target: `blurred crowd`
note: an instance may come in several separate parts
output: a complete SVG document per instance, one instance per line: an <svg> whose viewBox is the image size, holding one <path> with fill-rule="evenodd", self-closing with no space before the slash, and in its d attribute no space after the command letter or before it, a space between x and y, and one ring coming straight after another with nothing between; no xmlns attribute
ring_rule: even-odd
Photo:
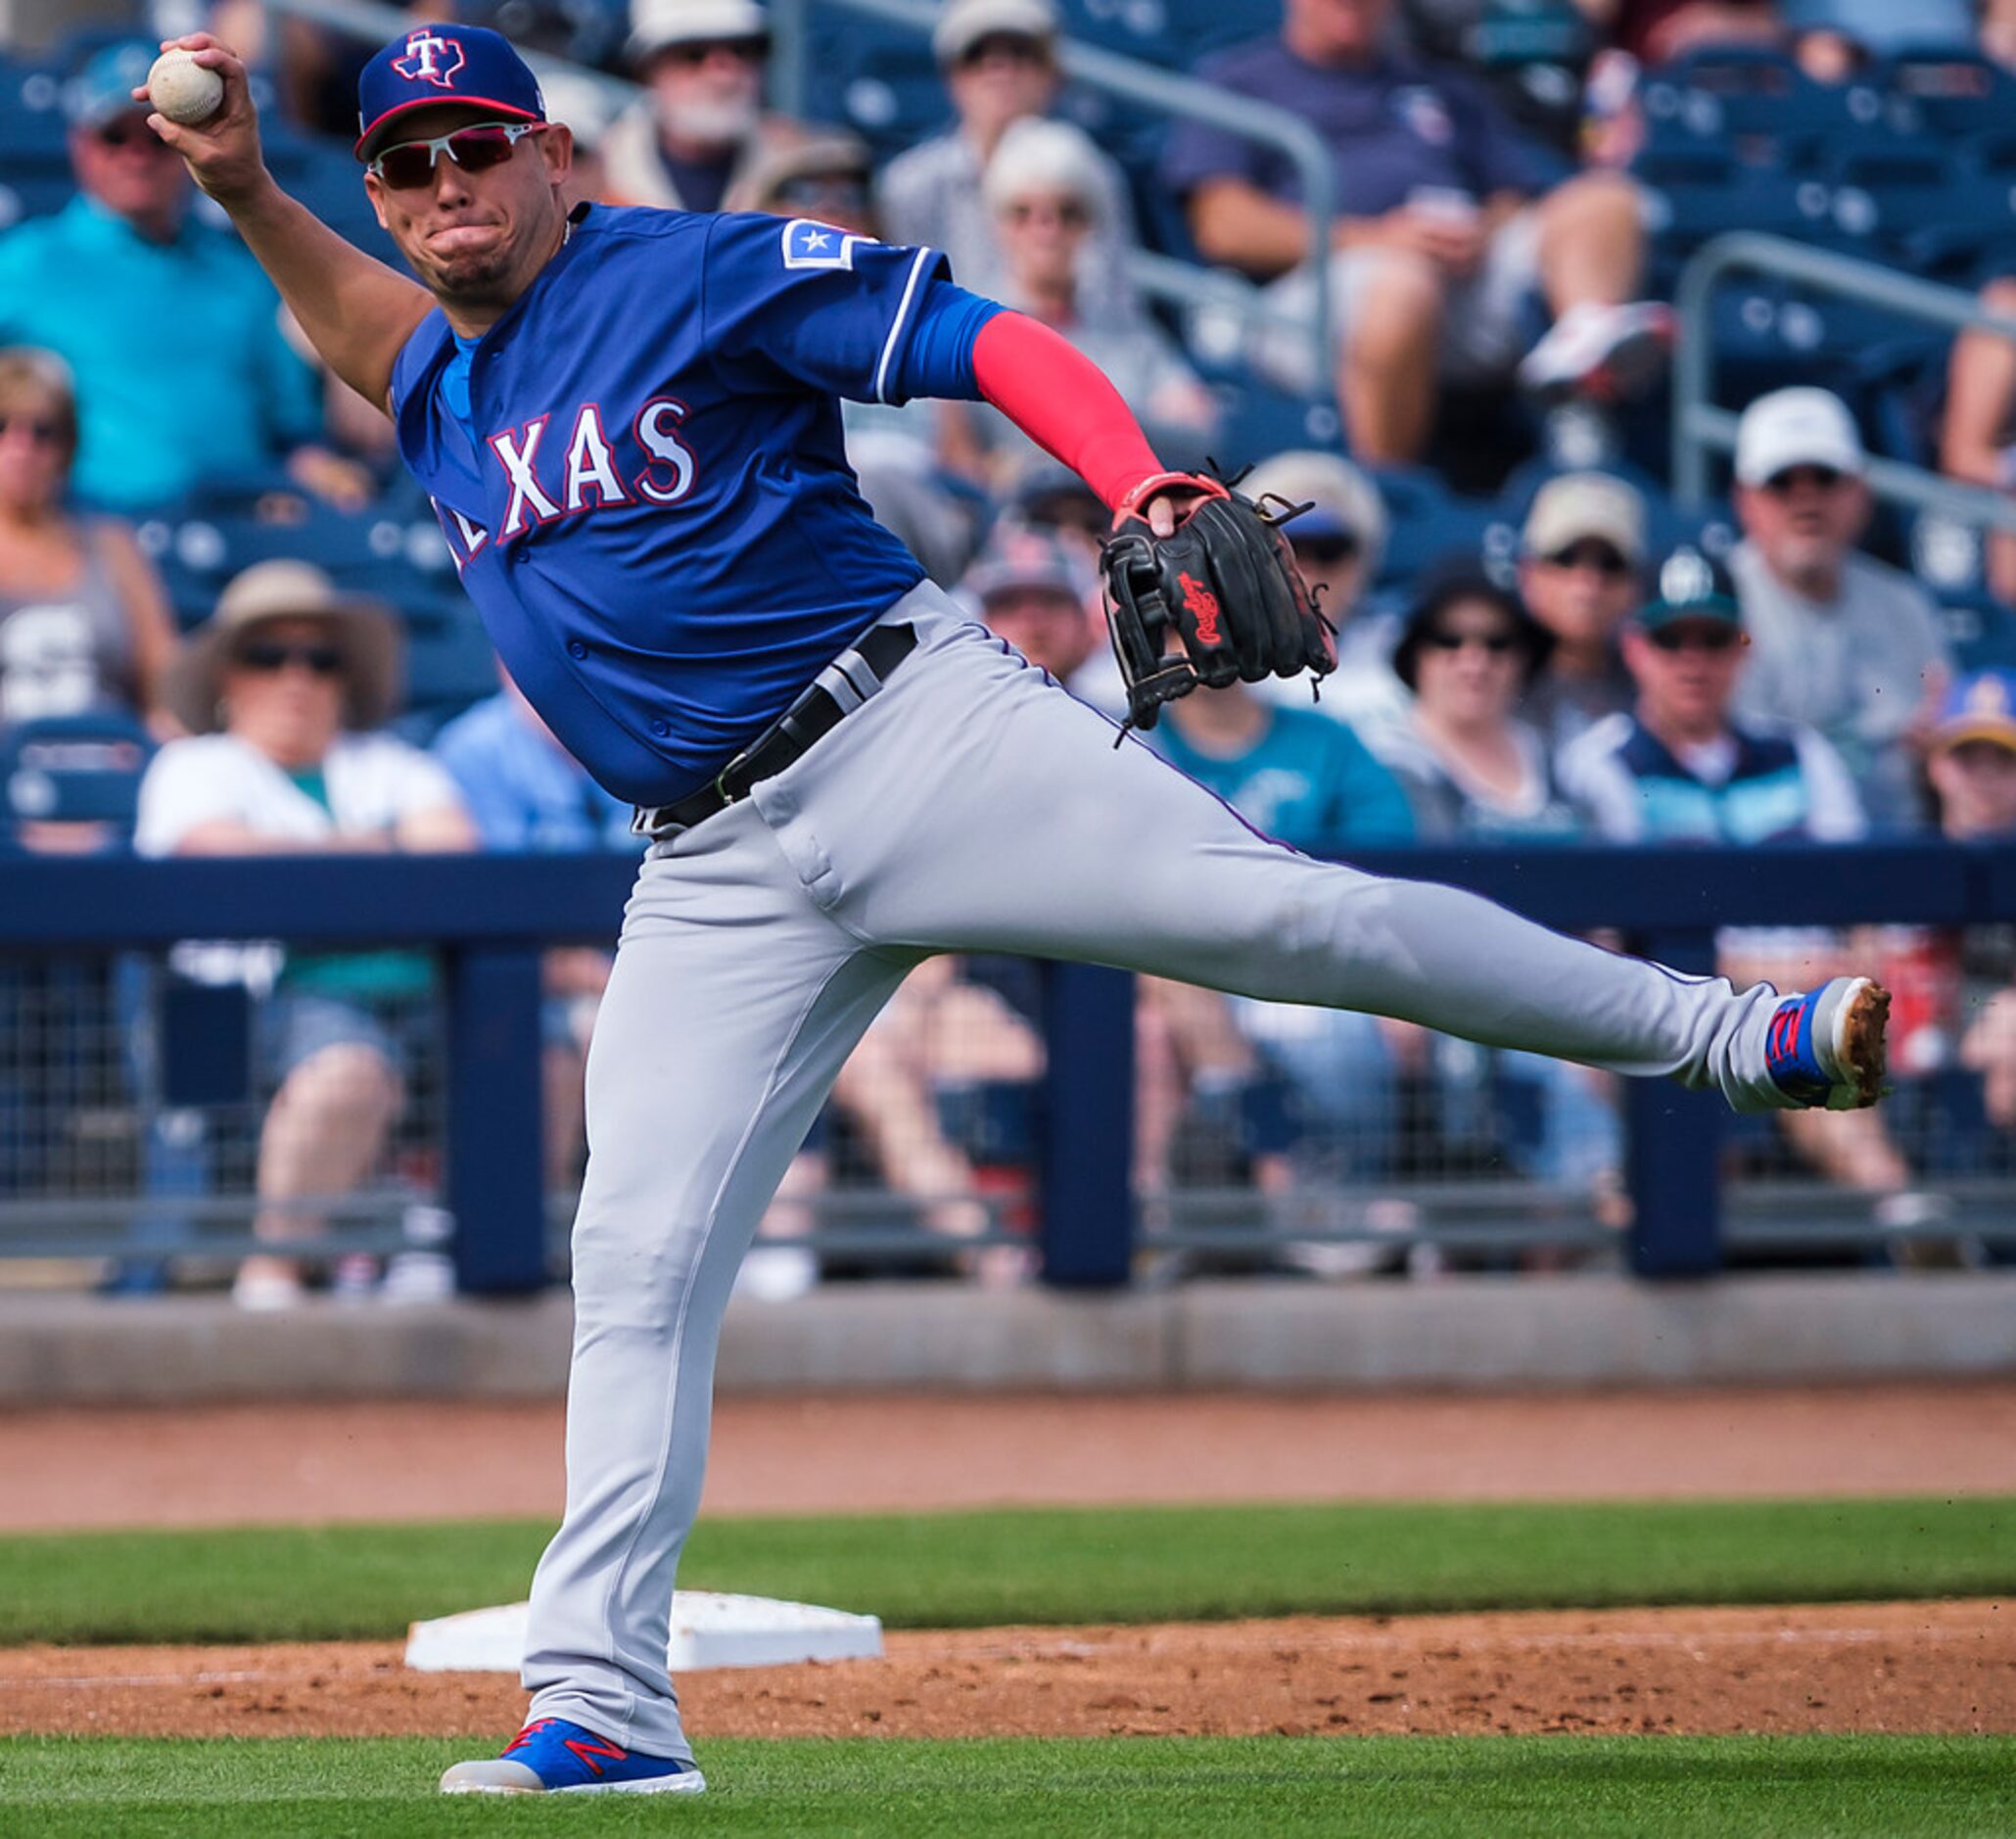
<svg viewBox="0 0 2016 1839"><path fill-rule="evenodd" d="M814 67L806 120L771 109L777 45L761 0L431 0L408 13L487 24L636 87L556 75L548 102L575 134L581 195L607 203L774 212L949 252L958 280L1052 324L1108 372L1170 464L1258 462L1242 489L1289 508L1293 552L1336 629L1340 667L1313 704L1302 683L1203 690L1170 708L1149 742L1272 836L1320 856L1421 842L1734 844L2016 833L2016 541L1898 519L1870 492L1871 458L1919 458L1973 486L2016 485L2016 344L1985 331L1917 346L1888 371L1817 334L1752 354L1724 501L1681 509L1664 478L1682 156L1729 163L1726 228L1763 175L1822 155L1742 127L1743 106L1855 93L1924 108L1878 123L1899 160L1945 104L2016 96L2016 8L1998 1L1685 0L1302 0L1167 19L1162 59L1313 128L1333 157L1336 211L1318 247L1299 169L1279 150L1196 119L1090 132L1059 51L1086 24L1049 0L950 0L899 74L923 130L893 147L839 71ZM411 527L381 418L318 370L253 260L200 202L132 101L161 31L216 29L261 72L275 142L304 175L329 171L353 128L353 74L370 48L245 0L40 8L16 0L5 80L47 118L0 139L0 754L14 849L156 855L633 848L628 816L565 755L507 679L450 698L407 695L421 629L380 543L363 587L314 531ZM1139 1003L1136 1176L1144 1187L1364 1188L1408 1223L1407 1178L1505 1167L1624 1218L1615 1095L1605 1077L1524 1055L1489 1055L1399 1023L1149 985ZM1008 1283L1029 1265L992 1227L1027 1230L1044 1038L1028 966L940 959L914 975L851 1061L744 1277L758 1296L796 1295L820 1269L801 1236L823 1193L870 1180L902 1197L937 1263ZM1802 988L1852 965L1897 989L1902 1100L1874 1113L1793 1113L1743 1153L1913 1209L1928 1179L1993 1168L2016 1125L2016 956L2006 942L1912 932L1739 928L1718 944L1727 974ZM1095 571L1104 507L985 404L846 404L848 450L867 498L936 579L1072 693L1115 713ZM263 952L187 957L176 973L254 992L260 1254L237 1272L246 1306L284 1306L311 1275L284 1244L310 1223L299 1202L367 1184L398 1135L433 972L424 955ZM547 1168L558 1187L579 1167L581 1061L609 960L574 947L546 959ZM196 597L182 538L228 500L265 538ZM2016 313L2016 218L1941 259L1993 307ZM1237 278L1237 310L1144 295L1144 253ZM1362 1248L1307 1247L1295 1260L1320 1272L1364 1268ZM1327 362L1305 332L1322 275L1334 319Z"/></svg>

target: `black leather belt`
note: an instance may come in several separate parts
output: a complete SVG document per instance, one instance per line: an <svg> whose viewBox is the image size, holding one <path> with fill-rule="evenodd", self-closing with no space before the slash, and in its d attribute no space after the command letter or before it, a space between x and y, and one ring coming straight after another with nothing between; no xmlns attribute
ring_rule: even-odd
<svg viewBox="0 0 2016 1839"><path fill-rule="evenodd" d="M638 834L655 834L671 828L688 828L748 796L753 785L788 768L850 713L875 694L917 643L916 630L909 624L892 623L876 625L857 643L824 668L791 707L723 768L712 782L666 806L636 809L632 827Z"/></svg>

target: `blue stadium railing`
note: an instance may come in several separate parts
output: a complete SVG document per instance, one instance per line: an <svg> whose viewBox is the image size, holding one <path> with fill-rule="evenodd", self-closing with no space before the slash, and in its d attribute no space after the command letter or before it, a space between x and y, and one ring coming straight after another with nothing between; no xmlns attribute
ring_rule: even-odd
<svg viewBox="0 0 2016 1839"><path fill-rule="evenodd" d="M631 858L614 855L169 862L12 856L0 880L0 959L164 948L181 939L281 939L316 947L427 943L443 958L447 1063L444 1201L458 1224L454 1250L461 1288L473 1294L527 1293L548 1282L539 1143L539 953L548 942L612 939L635 871ZM1467 886L1559 928L1614 927L1631 948L1691 973L1711 967L1715 930L1725 925L1977 924L2016 920L2016 846L1905 845L1669 851L1588 848L1386 851L1361 858L1361 867ZM1050 1048L1039 1230L1047 1279L1067 1288L1120 1285L1129 1277L1136 1230L1124 1146L1131 1142L1131 981L1111 969L1051 966L1044 1008ZM1625 1107L1628 1179L1636 1216L1627 1250L1641 1276L1711 1273L1721 1265L1716 1147L1723 1109L1715 1096L1634 1080Z"/></svg>

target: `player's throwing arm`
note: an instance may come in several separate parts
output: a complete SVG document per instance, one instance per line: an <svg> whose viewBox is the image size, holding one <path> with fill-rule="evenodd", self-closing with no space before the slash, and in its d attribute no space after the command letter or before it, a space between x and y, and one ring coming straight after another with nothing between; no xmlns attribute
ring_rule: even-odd
<svg viewBox="0 0 2016 1839"><path fill-rule="evenodd" d="M386 405L394 360L433 303L424 289L348 243L281 189L263 164L257 114L243 62L216 38L200 32L164 42L164 49L187 52L196 66L215 72L224 87L216 112L197 123L176 123L156 110L148 125L185 160L198 185L227 212L251 251L267 272L314 349L337 375L373 404ZM152 100L144 86L134 91L136 101Z"/></svg>

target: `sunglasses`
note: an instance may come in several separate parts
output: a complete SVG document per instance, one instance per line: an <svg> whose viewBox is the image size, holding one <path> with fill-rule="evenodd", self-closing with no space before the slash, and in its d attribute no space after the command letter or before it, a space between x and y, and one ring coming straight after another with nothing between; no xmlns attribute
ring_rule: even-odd
<svg viewBox="0 0 2016 1839"><path fill-rule="evenodd" d="M868 202L868 189L866 180L850 175L810 175L787 181L778 187L777 200L783 204L814 207L859 209Z"/></svg>
<svg viewBox="0 0 2016 1839"><path fill-rule="evenodd" d="M718 52L749 65L764 63L768 55L768 41L760 36L743 38L696 40L667 46L658 54L659 60L686 71L699 68Z"/></svg>
<svg viewBox="0 0 2016 1839"><path fill-rule="evenodd" d="M1305 561L1319 568L1332 567L1355 558L1361 551L1356 538L1347 533L1331 536L1291 539L1291 546L1298 561Z"/></svg>
<svg viewBox="0 0 2016 1839"><path fill-rule="evenodd" d="M1562 570L1587 568L1609 579L1623 579L1631 573L1630 565L1621 554L1606 543L1596 542L1579 542L1545 558L1549 565Z"/></svg>
<svg viewBox="0 0 2016 1839"><path fill-rule="evenodd" d="M484 122L466 126L445 135L400 143L384 149L366 168L390 189L402 190L424 186L432 182L438 160L443 154L467 172L480 172L499 165L510 160L520 139L545 129L544 122Z"/></svg>
<svg viewBox="0 0 2016 1839"><path fill-rule="evenodd" d="M114 150L134 149L156 155L172 155L173 151L136 116L117 118L94 131L94 137L101 146Z"/></svg>
<svg viewBox="0 0 2016 1839"><path fill-rule="evenodd" d="M1012 223L1023 224L1034 220L1054 218L1060 226L1071 229L1083 229L1090 221L1090 214L1084 206L1072 200L1065 200L1041 206L1019 201L1007 206L1003 214Z"/></svg>
<svg viewBox="0 0 2016 1839"><path fill-rule="evenodd" d="M1805 484L1820 491L1830 492L1841 486L1850 476L1836 469L1820 465L1800 465L1788 468L1765 481L1762 489L1774 496L1788 496Z"/></svg>
<svg viewBox="0 0 2016 1839"><path fill-rule="evenodd" d="M968 69L995 58L1030 65L1048 65L1051 61L1050 50L1043 41L1018 34L994 33L980 37L960 54L956 62L960 68Z"/></svg>
<svg viewBox="0 0 2016 1839"><path fill-rule="evenodd" d="M237 668L259 675L279 674L291 664L299 664L316 678L329 678L338 675L344 666L344 653L335 645L308 643L291 645L274 641L256 641L245 646L236 653L234 661Z"/></svg>
<svg viewBox="0 0 2016 1839"><path fill-rule="evenodd" d="M1740 641L1741 635L1733 628L1725 626L1701 626L1697 627L1669 627L1650 633L1647 637L1653 645L1666 653L1676 653L1686 650L1697 650L1719 654L1732 650Z"/></svg>
<svg viewBox="0 0 2016 1839"><path fill-rule="evenodd" d="M11 430L18 429L26 435L32 444L43 446L54 446L59 442L60 430L56 421L40 417L26 416L0 411L0 438L4 438Z"/></svg>
<svg viewBox="0 0 2016 1839"><path fill-rule="evenodd" d="M1470 645L1479 646L1493 656L1507 655L1518 648L1519 641L1513 634L1501 631L1489 634L1463 633L1446 630L1434 630L1425 635L1425 642L1436 649L1449 652L1457 652Z"/></svg>

